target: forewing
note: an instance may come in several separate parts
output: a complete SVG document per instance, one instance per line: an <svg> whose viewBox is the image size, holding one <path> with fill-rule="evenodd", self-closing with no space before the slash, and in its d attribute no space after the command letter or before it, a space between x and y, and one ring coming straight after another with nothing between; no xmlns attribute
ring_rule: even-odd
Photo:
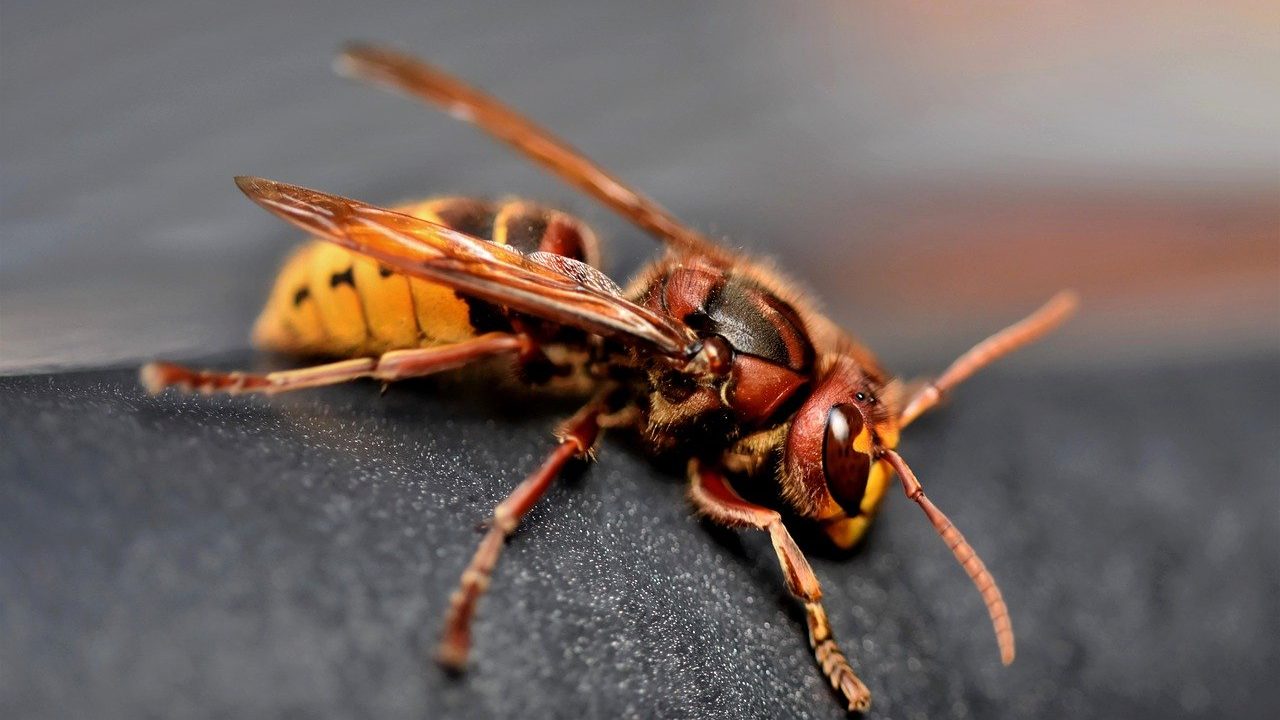
<svg viewBox="0 0 1280 720"><path fill-rule="evenodd" d="M725 250L678 220L668 211L649 198L628 186L569 145L500 101L468 85L457 78L412 56L387 47L351 44L340 55L335 66L339 73L365 80L436 104L458 119L474 124L606 205L641 228L681 251L716 257L727 257Z"/></svg>
<svg viewBox="0 0 1280 720"><path fill-rule="evenodd" d="M318 191L259 178L240 177L235 180L242 191L261 206L306 231L381 262L398 272L448 286L465 294L541 318L601 335L643 341L671 355L691 355L697 339L689 328L674 319L654 313L623 298L614 283L593 267L546 253L528 254L401 213Z"/></svg>

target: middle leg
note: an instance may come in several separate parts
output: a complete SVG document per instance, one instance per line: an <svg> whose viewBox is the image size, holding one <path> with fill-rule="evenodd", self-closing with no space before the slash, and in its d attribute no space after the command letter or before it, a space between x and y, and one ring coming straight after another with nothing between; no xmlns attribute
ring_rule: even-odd
<svg viewBox="0 0 1280 720"><path fill-rule="evenodd" d="M609 402L613 388L605 388L563 425L557 433L560 443L539 469L530 475L504 500L495 508L488 530L463 574L458 587L451 596L443 635L437 655L438 661L447 669L460 672L465 666L470 647L470 627L478 601L486 590L505 541L514 531L523 517L545 493L555 478L571 459L588 455L599 434L601 417L610 411Z"/></svg>
<svg viewBox="0 0 1280 720"><path fill-rule="evenodd" d="M689 497L698 510L715 521L730 527L747 527L768 531L790 592L804 603L810 643L816 660L833 687L843 695L850 711L865 711L870 705L870 692L854 672L833 638L825 610L821 603L822 591L815 574L783 523L780 514L773 510L746 501L730 486L722 473L717 470L702 467L695 460L691 470Z"/></svg>

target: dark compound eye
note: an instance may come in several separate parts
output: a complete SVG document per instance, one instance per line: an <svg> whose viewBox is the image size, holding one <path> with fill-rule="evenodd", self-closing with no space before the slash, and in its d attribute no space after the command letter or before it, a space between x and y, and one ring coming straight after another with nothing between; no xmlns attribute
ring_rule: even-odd
<svg viewBox="0 0 1280 720"><path fill-rule="evenodd" d="M824 457L823 468L828 488L834 498L846 512L855 515L859 512L860 504L865 493L871 464L871 456L852 448L853 441L864 429L863 413L856 407L851 405L838 405L830 409L824 445Z"/></svg>

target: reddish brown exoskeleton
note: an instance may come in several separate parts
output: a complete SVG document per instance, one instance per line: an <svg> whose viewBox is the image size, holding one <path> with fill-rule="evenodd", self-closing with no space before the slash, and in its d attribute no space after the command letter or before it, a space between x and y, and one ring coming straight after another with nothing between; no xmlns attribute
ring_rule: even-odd
<svg viewBox="0 0 1280 720"><path fill-rule="evenodd" d="M275 393L368 377L387 382L440 372L497 356L512 356L520 378L532 383L561 382L592 388L588 403L558 430L558 448L494 510L491 525L451 599L438 658L448 668L461 669L469 652L471 619L505 541L567 463L588 454L604 427L633 429L652 452L688 460L689 498L700 513L723 525L769 532L789 591L806 607L809 640L818 664L851 711L868 708L871 696L833 640L818 581L776 509L745 500L733 487L740 478L779 483L779 498L794 515L817 524L838 547L850 548L863 536L895 473L979 589L990 615L1004 664L1014 659L1014 637L1007 609L992 576L960 533L930 500L897 450L900 431L976 370L1051 330L1073 311L1075 299L1063 292L1032 315L975 346L935 380L906 395L865 348L814 309L777 272L756 260L716 245L512 110L430 66L390 49L352 46L340 57L339 70L439 104L456 117L476 124L666 243L668 252L623 290L596 269L596 239L579 220L532 203L444 198L394 210L258 178L237 178L240 189L263 207L319 238L288 261L255 331L255 340L271 349L348 358L333 363L264 375L199 371L156 362L142 369L142 380L154 392L172 386L207 391Z"/></svg>

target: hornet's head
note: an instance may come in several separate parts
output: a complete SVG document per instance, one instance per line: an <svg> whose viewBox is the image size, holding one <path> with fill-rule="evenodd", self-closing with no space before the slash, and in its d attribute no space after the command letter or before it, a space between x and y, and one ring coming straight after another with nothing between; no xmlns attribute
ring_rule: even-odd
<svg viewBox="0 0 1280 720"><path fill-rule="evenodd" d="M857 517L867 495L870 481L881 452L895 448L898 442L898 431L892 389L883 379L866 371L850 356L835 356L828 364L811 393L795 414L784 447L782 473L787 496L802 514L817 517L830 514L832 501L849 517ZM878 497L882 488L873 488Z"/></svg>

